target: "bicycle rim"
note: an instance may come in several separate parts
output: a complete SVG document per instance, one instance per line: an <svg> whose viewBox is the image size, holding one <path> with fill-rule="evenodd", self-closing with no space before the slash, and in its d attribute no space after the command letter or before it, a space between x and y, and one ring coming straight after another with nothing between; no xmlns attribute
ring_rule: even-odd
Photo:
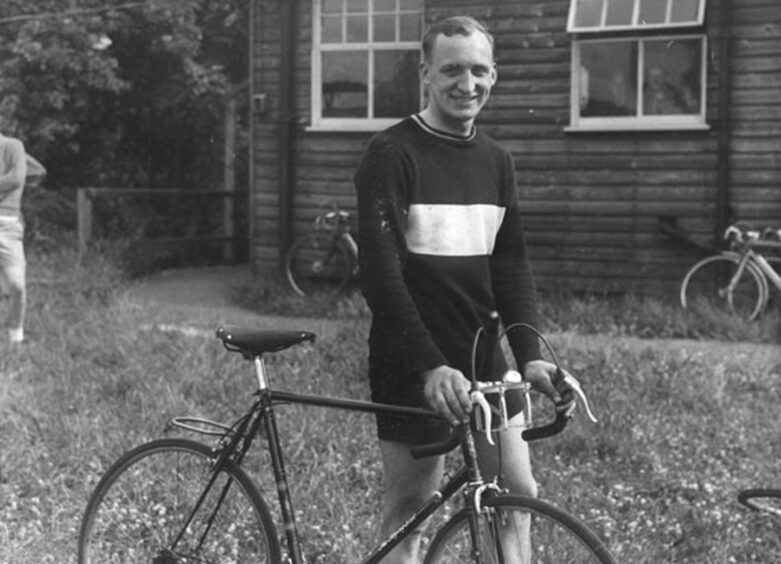
<svg viewBox="0 0 781 564"><path fill-rule="evenodd" d="M739 278L730 289L740 264L740 255L736 253L724 253L703 259L692 267L685 277L681 287L681 304L684 308L708 312L728 311L747 319L752 320L758 316L767 300L768 287L763 274L751 263L746 263Z"/></svg>
<svg viewBox="0 0 781 564"><path fill-rule="evenodd" d="M781 518L781 489L750 489L741 491L738 495L739 502L748 507L754 510L764 512L775 516Z"/></svg>
<svg viewBox="0 0 781 564"><path fill-rule="evenodd" d="M328 236L321 234L315 234L300 239L294 243L287 255L285 268L288 281L292 289L301 296L312 296L320 294L329 297L342 291L348 284L351 272L352 261L346 249Z"/></svg>
<svg viewBox="0 0 781 564"><path fill-rule="evenodd" d="M461 510L438 531L426 555L424 564L450 564L479 562L483 564L560 564L564 563L583 564L616 564L615 560L601 540L578 519L544 501L521 496L503 495L484 500L484 511L479 518L479 534L480 560L475 560L467 510Z"/></svg>
<svg viewBox="0 0 781 564"><path fill-rule="evenodd" d="M255 487L243 471L231 463L227 463L206 495L199 509L193 513L196 504L210 480L214 459L210 449L204 445L183 439L166 439L145 444L121 457L102 478L91 497L83 520L79 541L79 563L84 564L100 564L154 562L159 564L216 562L225 563L257 562L281 562L279 545L268 509Z"/></svg>

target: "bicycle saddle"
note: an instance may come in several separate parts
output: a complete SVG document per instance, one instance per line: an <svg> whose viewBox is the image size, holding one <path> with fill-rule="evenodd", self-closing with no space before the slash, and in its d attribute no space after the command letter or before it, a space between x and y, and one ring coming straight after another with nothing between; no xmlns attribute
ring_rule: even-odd
<svg viewBox="0 0 781 564"><path fill-rule="evenodd" d="M216 335L223 343L227 350L240 353L246 357L257 357L270 352L277 352L306 341L313 342L317 336L313 333L304 331L278 330L264 330L252 329L231 325L225 325L217 329Z"/></svg>

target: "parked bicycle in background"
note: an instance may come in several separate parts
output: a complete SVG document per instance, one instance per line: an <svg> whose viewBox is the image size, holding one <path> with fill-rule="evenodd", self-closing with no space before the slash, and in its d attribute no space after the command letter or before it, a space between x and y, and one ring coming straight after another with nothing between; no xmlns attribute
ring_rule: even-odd
<svg viewBox="0 0 781 564"><path fill-rule="evenodd" d="M781 229L756 230L744 224L734 224L725 229L724 239L729 243L729 249L699 261L685 274L680 291L680 299L683 309L704 308L711 310L727 310L749 320L755 320L767 306L771 292L771 284L781 291L781 276L776 269L781 267Z"/></svg>
<svg viewBox="0 0 781 564"><path fill-rule="evenodd" d="M358 246L350 231L350 213L341 209L336 209L318 215L315 221L315 233L303 236L295 241L286 255L285 270L287 280L292 289L301 296L320 294L327 296L333 296L345 290L351 280L357 276L358 268Z"/></svg>

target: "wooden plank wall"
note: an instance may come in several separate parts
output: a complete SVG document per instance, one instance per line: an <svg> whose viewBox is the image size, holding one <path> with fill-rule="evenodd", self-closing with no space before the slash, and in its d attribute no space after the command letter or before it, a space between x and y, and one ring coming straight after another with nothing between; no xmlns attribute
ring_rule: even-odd
<svg viewBox="0 0 781 564"><path fill-rule="evenodd" d="M564 32L569 0L427 0L427 20L432 21L453 13L469 13L485 21L496 35L499 82L479 124L514 153L535 272L541 288L603 290L673 288L698 254L663 235L659 229L659 217L675 217L678 227L704 241L712 238L717 184L719 120L718 93L718 0L709 0L707 22L709 40L708 109L709 131L681 132L568 133L571 37ZM781 60L776 55L781 47L780 8L776 0L731 0L733 89L730 115L733 131L731 166L733 201L738 217L781 226L781 169L779 144L781 124ZM353 211L355 204L352 176L369 133L308 131L310 85L311 1L299 0L296 57L298 127L296 142L294 234L306 233L319 209L332 203ZM270 112L256 118L253 263L257 272L274 271L277 258L278 155L275 94L279 87L279 0L257 0L254 92L268 92Z"/></svg>

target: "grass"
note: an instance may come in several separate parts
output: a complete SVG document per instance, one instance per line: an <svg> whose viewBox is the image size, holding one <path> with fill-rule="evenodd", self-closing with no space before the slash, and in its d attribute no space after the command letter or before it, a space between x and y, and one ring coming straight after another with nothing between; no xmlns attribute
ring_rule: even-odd
<svg viewBox="0 0 781 564"><path fill-rule="evenodd" d="M533 445L533 458L542 496L579 514L607 540L621 563L717 563L772 562L781 560L777 521L743 510L734 499L739 488L780 485L781 453L777 408L781 399L781 360L774 348L744 342L775 342L778 318L769 316L756 326L726 319L727 330L715 319L687 317L661 300L543 297L545 328L564 363L582 380L600 421L593 425L580 416L562 436ZM171 416L189 414L227 422L249 403L247 365L222 349L214 338L147 328L152 314L122 296L123 278L109 261L97 257L80 264L70 252L52 252L31 257L31 273L49 283L32 285L28 343L17 349L0 342L0 563L74 563L78 525L89 493L101 474L120 453L150 438L183 432L165 431ZM381 475L370 417L290 406L279 416L290 476L310 563L356 563L376 528ZM319 304L316 313L331 315L342 329L331 338L269 357L271 373L283 376L286 389L359 398L367 397L364 307L356 297L338 305ZM270 284L254 302L279 313L312 313L312 305L279 294ZM257 459L251 467L271 503L274 490ZM666 340L685 336L719 340L708 342Z"/></svg>

